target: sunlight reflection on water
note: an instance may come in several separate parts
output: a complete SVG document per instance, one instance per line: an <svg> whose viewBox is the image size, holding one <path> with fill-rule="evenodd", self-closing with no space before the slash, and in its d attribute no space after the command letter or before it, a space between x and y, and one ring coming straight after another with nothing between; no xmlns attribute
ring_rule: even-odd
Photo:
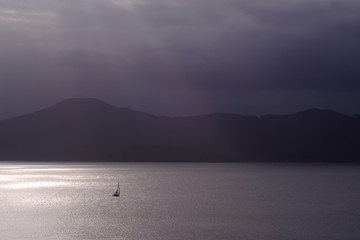
<svg viewBox="0 0 360 240"><path fill-rule="evenodd" d="M4 185L3 188L12 189L22 189L37 188L54 187L61 186L65 186L70 185L69 183L56 181L35 181L31 182L28 181L24 182L20 182L8 184Z"/></svg>
<svg viewBox="0 0 360 240"><path fill-rule="evenodd" d="M14 179L11 177L5 176L1 176L0 174L0 182L7 181L11 181Z"/></svg>
<svg viewBox="0 0 360 240"><path fill-rule="evenodd" d="M300 239L319 240L360 239L358 204L360 200L359 182L360 178L360 169L356 167L341 168L333 167L314 168L299 166L255 164L104 164L93 165L48 164L13 164L0 164L0 240L37 239L41 240L54 239L90 240L97 239L194 240L202 239L213 240L235 240L240 239L255 240L277 240ZM120 198L111 197L120 181L121 193Z"/></svg>
<svg viewBox="0 0 360 240"><path fill-rule="evenodd" d="M36 171L44 172L59 171L70 171L73 169L65 168L31 168L29 169L20 169L23 171L31 171L38 172Z"/></svg>
<svg viewBox="0 0 360 240"><path fill-rule="evenodd" d="M17 190L21 189L42 188L68 187L73 186L79 185L81 183L75 184L80 180L86 180L90 178L82 175L66 174L74 170L70 168L50 167L46 165L20 165L18 166L0 166L0 181L2 189L12 189Z"/></svg>

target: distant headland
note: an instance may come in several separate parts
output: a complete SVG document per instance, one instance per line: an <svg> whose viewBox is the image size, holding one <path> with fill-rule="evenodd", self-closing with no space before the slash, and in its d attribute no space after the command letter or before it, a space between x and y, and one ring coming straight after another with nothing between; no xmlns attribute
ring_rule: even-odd
<svg viewBox="0 0 360 240"><path fill-rule="evenodd" d="M0 121L0 161L20 160L25 161L97 161L142 162L300 162L360 162L360 115L349 116L329 110L312 109L288 115L268 115L260 117L235 114L222 114L218 113L187 117L164 117L136 111L126 108L118 108L99 100L90 98L78 98L65 100L50 107L36 112L5 120Z"/></svg>

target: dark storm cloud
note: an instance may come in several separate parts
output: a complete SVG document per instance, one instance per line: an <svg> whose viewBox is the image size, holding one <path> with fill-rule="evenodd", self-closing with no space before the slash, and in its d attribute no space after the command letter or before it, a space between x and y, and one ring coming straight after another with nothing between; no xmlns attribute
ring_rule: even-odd
<svg viewBox="0 0 360 240"><path fill-rule="evenodd" d="M334 108L341 111L356 112L357 95L360 91L360 51L357 46L360 39L360 2L353 0L297 0L293 1L277 0L177 0L104 0L56 1L34 0L19 1L1 0L0 5L0 92L3 117L49 104L67 97L80 96L99 97L117 105L125 105L147 111L165 114L176 114L215 111L234 111L256 113L291 111L309 107L319 107Z"/></svg>
<svg viewBox="0 0 360 240"><path fill-rule="evenodd" d="M268 2L255 1L251 3L239 5L239 10L234 16L230 16L226 27L220 28L222 33L216 32L214 36L208 36L211 40L204 37L203 41L214 41L209 46L201 47L197 55L182 56L187 65L185 69L191 70L192 82L200 87L208 86L213 87L235 88L237 90L290 90L347 91L360 91L359 78L359 63L360 51L355 48L360 37L359 18L359 5L348 2L343 3L327 1L311 3L292 2L291 6L285 1L274 1ZM175 43L181 46L181 38Z"/></svg>

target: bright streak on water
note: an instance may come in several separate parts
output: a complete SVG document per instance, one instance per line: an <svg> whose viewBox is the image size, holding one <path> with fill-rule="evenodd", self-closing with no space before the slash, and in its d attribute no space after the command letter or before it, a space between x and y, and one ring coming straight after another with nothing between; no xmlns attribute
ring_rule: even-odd
<svg viewBox="0 0 360 240"><path fill-rule="evenodd" d="M62 168L31 168L29 169L20 169L23 171L29 171L34 172L38 171L43 172L60 171L69 171L72 169Z"/></svg>
<svg viewBox="0 0 360 240"><path fill-rule="evenodd" d="M319 240L360 239L360 230L358 226L360 219L360 166L268 164L147 164L143 163L133 164L126 163L120 164L26 164L0 163L0 240L33 239L101 239L196 240L200 239L219 240L285 240L294 239ZM120 198L111 197L120 181L121 193Z"/></svg>
<svg viewBox="0 0 360 240"><path fill-rule="evenodd" d="M35 181L33 182L24 182L9 184L5 186L5 188L14 189L24 189L37 188L54 187L65 186L68 184L65 182L45 181Z"/></svg>

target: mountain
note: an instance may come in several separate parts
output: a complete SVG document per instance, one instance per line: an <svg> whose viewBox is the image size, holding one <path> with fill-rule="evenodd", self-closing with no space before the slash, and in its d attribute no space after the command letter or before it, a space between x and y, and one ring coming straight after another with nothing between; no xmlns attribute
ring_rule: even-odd
<svg viewBox="0 0 360 240"><path fill-rule="evenodd" d="M10 119L0 121L0 160L14 160L109 161L199 161L212 162L245 161L295 161L318 162L356 162L360 160L360 115L348 116L329 110L313 109L288 115L268 115L261 117L232 114L212 114L188 117L162 117L136 111L126 108L118 108L96 99L86 98L66 100L40 111Z"/></svg>

